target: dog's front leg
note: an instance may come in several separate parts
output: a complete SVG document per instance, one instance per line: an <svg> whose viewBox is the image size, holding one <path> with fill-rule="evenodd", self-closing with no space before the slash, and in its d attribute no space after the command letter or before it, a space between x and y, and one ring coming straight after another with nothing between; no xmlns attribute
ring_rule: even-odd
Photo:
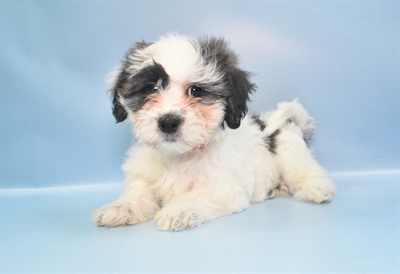
<svg viewBox="0 0 400 274"><path fill-rule="evenodd" d="M194 191L192 192L185 193L170 200L154 217L158 227L163 230L168 230L179 231L192 228L199 227L203 222L210 221L218 217L231 214L235 212L239 212L249 207L249 200L244 193L239 193L228 195L214 193L200 192Z"/></svg>
<svg viewBox="0 0 400 274"><path fill-rule="evenodd" d="M154 216L159 209L157 201L149 184L144 180L138 179L128 184L122 195L117 200L105 205L93 213L92 219L97 225L104 226L111 226L109 227L132 224L146 221Z"/></svg>

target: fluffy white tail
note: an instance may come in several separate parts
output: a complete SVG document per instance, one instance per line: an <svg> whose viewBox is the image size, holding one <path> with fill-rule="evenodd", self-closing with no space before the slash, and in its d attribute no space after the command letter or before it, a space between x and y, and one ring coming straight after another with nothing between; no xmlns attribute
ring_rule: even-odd
<svg viewBox="0 0 400 274"><path fill-rule="evenodd" d="M307 142L311 139L315 127L313 118L309 116L307 110L296 100L289 102L282 102L278 104L278 109L272 112L267 119L267 128L269 135L280 129L293 122L300 128L303 133L303 139Z"/></svg>

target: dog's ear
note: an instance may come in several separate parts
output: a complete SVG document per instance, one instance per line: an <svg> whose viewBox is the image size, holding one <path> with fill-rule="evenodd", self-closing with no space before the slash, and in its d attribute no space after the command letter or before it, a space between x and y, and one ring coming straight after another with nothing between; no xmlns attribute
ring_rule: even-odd
<svg viewBox="0 0 400 274"><path fill-rule="evenodd" d="M109 91L111 96L112 102L112 112L115 118L117 123L124 121L127 117L127 113L120 101L121 99L121 92L124 88L124 86L128 80L128 76L124 64L122 64L115 68L109 75Z"/></svg>
<svg viewBox="0 0 400 274"><path fill-rule="evenodd" d="M143 41L141 42L137 42L134 46L129 49L125 56L125 60L109 74L109 78L108 82L109 90L112 100L112 112L115 118L117 123L124 121L127 117L127 112L121 102L124 93L127 94L126 89L129 89L129 75L128 69L132 64L132 59L131 57L135 54L137 50L141 50L149 46L150 44Z"/></svg>
<svg viewBox="0 0 400 274"><path fill-rule="evenodd" d="M255 89L255 85L249 81L249 73L242 70L238 68L236 64L230 64L232 65L225 68L225 80L227 87L229 90L229 94L226 99L225 120L228 126L232 129L237 129L240 125L243 118L247 112L247 101L249 100L249 96Z"/></svg>
<svg viewBox="0 0 400 274"><path fill-rule="evenodd" d="M224 119L230 128L235 129L239 127L242 119L247 112L247 101L249 100L249 96L255 89L255 85L251 83L249 79L250 74L247 72L239 68L237 55L229 48L229 44L222 38L217 38L213 37L200 40L202 50L202 54L206 62L215 63L217 68L223 76L223 79L225 87L225 115Z"/></svg>

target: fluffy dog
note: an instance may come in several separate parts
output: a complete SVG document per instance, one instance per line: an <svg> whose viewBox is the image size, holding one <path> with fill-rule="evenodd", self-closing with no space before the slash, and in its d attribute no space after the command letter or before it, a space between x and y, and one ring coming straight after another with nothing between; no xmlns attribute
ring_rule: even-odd
<svg viewBox="0 0 400 274"><path fill-rule="evenodd" d="M111 74L109 88L113 103L113 113L118 123L128 118L133 126L133 132L138 141L129 151L123 167L126 177L126 188L117 200L106 205L93 213L93 221L100 226L115 226L133 224L146 221L153 217L160 229L177 231L200 226L203 222L246 209L252 203L261 202L277 195L291 194L295 199L317 203L329 202L333 197L336 185L328 178L325 170L315 161L307 145L314 130L313 120L298 101L280 103L275 111L246 117L248 96L256 89L249 79L249 74L238 67L238 58L224 39L212 38L197 39L175 34L170 34L153 43L138 42L128 51L123 62Z"/></svg>

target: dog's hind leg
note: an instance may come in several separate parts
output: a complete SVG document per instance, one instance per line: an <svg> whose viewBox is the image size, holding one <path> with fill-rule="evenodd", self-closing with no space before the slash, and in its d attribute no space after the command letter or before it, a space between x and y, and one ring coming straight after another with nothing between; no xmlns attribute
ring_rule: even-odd
<svg viewBox="0 0 400 274"><path fill-rule="evenodd" d="M290 124L284 129L280 133L278 137L277 151L276 156L278 160L282 174L282 177L289 189L289 193L292 194L295 199L319 203L328 202L333 198L335 191L335 184L327 175L325 170L317 163L302 136L302 133L299 127L294 124Z"/></svg>

